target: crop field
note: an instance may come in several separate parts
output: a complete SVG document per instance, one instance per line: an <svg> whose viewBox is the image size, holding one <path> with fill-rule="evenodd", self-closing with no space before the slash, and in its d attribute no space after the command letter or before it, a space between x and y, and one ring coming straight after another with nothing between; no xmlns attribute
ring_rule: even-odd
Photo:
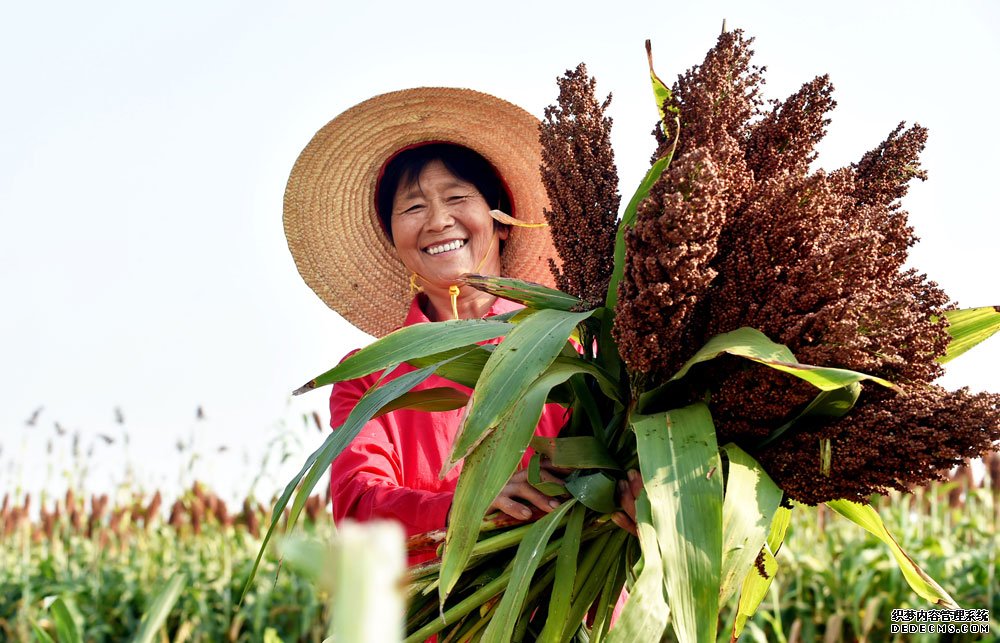
<svg viewBox="0 0 1000 643"><path fill-rule="evenodd" d="M0 640L32 640L32 623L56 633L48 608L53 598L62 598L73 615L84 641L128 641L160 588L179 571L185 579L183 589L163 628L170 641L259 641L278 633L287 641L321 641L324 637L326 602L311 582L286 571L279 574L277 556L266 556L251 592L240 606L240 595L260 545L260 525L271 518L263 506L249 501L232 513L218 497L195 485L168 508L160 507L160 493L125 506L107 507L107 496L82 499L70 493L45 507L44 500L37 519L28 521L31 499L5 500L0 517L3 542L0 548ZM309 503L305 530L317 538L329 537L333 522L320 510L321 500L315 496Z"/></svg>
<svg viewBox="0 0 1000 643"><path fill-rule="evenodd" d="M85 497L70 492L58 498L4 497L0 515L0 640L35 641L37 628L60 640L50 606L57 597L66 605L84 641L125 641L137 630L155 595L178 572L184 575L182 589L156 639L163 641L323 641L330 619L330 596L311 581L282 566L274 547L265 558L255 582L242 605L238 600L260 546L261 528L270 518L267 506L248 500L234 510L198 483L165 507L159 493L110 507L107 497ZM767 599L743 635L745 641L890 640L889 621L892 608L930 608L911 592L883 544L832 512L796 510L786 543L777 556L780 569ZM876 499L882 515L906 551L948 590L963 608L988 608L994 620L1000 611L1000 568L996 548L1000 518L996 466L1000 458L992 458L983 480L973 481L967 471L906 498ZM313 496L306 505L304 530L310 539L325 540L334 532L328 508L320 496ZM938 641L937 635L906 635L905 641ZM728 632L728 613L719 632ZM951 640L982 640L973 636Z"/></svg>
<svg viewBox="0 0 1000 643"><path fill-rule="evenodd" d="M829 511L794 511L788 537L777 557L779 570L770 595L744 633L744 639L762 641L883 641L989 640L989 636L946 637L924 634L891 635L889 625L891 610L901 608L926 609L933 607L912 592L883 543ZM992 633L996 631L1000 602L1000 567L996 546L1000 521L997 486L975 487L960 479L919 489L914 496L885 498L878 501L880 514L905 551L936 579L964 609L990 609Z"/></svg>

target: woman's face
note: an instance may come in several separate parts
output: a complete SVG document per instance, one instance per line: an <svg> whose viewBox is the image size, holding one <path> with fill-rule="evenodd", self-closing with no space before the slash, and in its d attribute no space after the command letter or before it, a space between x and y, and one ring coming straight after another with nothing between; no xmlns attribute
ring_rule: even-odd
<svg viewBox="0 0 1000 643"><path fill-rule="evenodd" d="M396 191L393 203L391 221L393 241L398 254L407 269L418 274L422 279L439 288L445 288L454 284L461 275L476 272L481 274L500 275L499 241L507 237L506 227L496 230L486 201L475 187L452 174L440 161L434 160L427 164L416 179L408 184L401 182Z"/></svg>

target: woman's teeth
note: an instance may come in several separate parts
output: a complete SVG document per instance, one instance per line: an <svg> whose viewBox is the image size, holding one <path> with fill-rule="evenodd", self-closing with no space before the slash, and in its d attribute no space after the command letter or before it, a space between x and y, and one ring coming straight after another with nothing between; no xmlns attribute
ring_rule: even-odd
<svg viewBox="0 0 1000 643"><path fill-rule="evenodd" d="M425 250L429 255L434 255L460 248L467 243L463 240L456 240L448 243L429 247Z"/></svg>

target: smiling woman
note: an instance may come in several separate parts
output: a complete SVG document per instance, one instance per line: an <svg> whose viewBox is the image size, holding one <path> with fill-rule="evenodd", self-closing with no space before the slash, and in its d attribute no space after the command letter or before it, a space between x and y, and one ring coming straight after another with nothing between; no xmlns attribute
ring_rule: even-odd
<svg viewBox="0 0 1000 643"><path fill-rule="evenodd" d="M508 238L508 228L492 219L488 202L496 203L500 210L507 199L499 179L486 161L470 150L456 146L438 144L405 151L393 159L379 186L380 219L385 223L386 213L382 208L390 201L382 195L392 193L387 227L400 259L413 276L413 280L427 295L426 315L433 320L482 317L495 298L484 292L470 288L460 289L457 285L460 278L467 273L501 274L500 243ZM457 289L454 306L451 305L453 288Z"/></svg>
<svg viewBox="0 0 1000 643"><path fill-rule="evenodd" d="M551 284L547 260L556 258L547 229L520 229L541 223L547 200L538 169L541 164L537 120L519 108L494 97L467 90L423 88L374 97L339 116L319 132L302 153L291 174L285 198L285 226L290 248L304 280L333 308L360 328L380 337L401 326L455 319L478 319L515 310L520 306L462 284L466 273L510 276ZM444 528L462 465L450 467L447 460L462 419L461 408L430 412L402 408L370 420L332 463L330 484L335 519L389 518L401 522L409 535ZM520 519L549 512L560 504L528 483L526 468L532 454L529 449L517 470L503 473L511 478L489 508ZM331 424L335 430L344 425L365 392L417 370L404 362L385 377L381 371L335 385L330 398ZM551 403L540 412L536 433L548 437L555 436L566 421L565 408ZM416 386L414 392L451 387L469 396L472 390L434 374ZM410 563L431 559L433 551L411 552ZM542 470L544 480L561 483L554 471Z"/></svg>

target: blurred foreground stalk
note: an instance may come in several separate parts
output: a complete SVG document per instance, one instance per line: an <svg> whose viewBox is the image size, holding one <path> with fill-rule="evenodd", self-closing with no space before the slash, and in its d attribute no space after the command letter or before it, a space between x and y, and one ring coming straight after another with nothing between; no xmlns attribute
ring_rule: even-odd
<svg viewBox="0 0 1000 643"><path fill-rule="evenodd" d="M346 523L341 525L334 540L332 561L335 577L331 601L333 606L331 632L335 641L366 643L388 643L402 640L404 603L401 589L402 577L405 566L402 529L396 523L378 522L365 524Z"/></svg>
<svg viewBox="0 0 1000 643"><path fill-rule="evenodd" d="M396 643L403 640L404 599L402 590L405 565L404 533L396 522L376 521L363 524L345 520L327 544L314 539L293 538L284 543L283 552L289 565L302 575L309 577L328 592L331 618L327 641L342 643Z"/></svg>

